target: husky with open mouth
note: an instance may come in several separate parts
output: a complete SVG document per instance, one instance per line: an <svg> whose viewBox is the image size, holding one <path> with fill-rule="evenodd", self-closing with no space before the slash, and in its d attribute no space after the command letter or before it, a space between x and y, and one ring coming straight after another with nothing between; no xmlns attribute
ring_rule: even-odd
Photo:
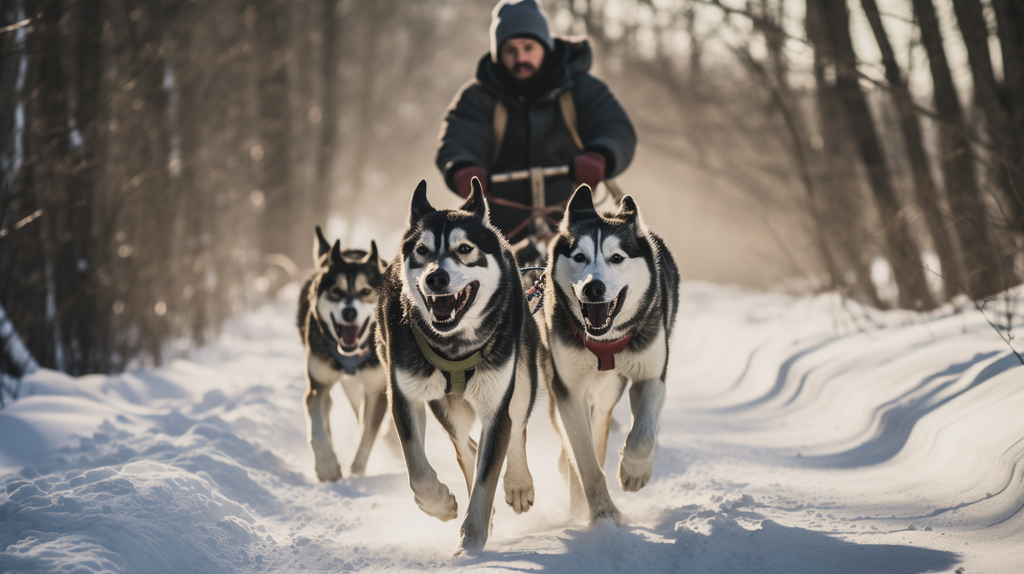
<svg viewBox="0 0 1024 574"><path fill-rule="evenodd" d="M374 310L382 277L383 265L373 241L369 252L357 249L341 250L340 241L329 244L318 225L313 255L318 269L305 284L299 296L297 324L305 346L308 386L305 401L310 443L313 453L317 477L322 481L336 481L342 479L342 471L333 447L329 418L332 405L330 390L339 380L354 410L361 429L359 445L350 470L353 475L363 474L371 450L387 408L384 373L376 353L375 338L376 325Z"/></svg>
<svg viewBox="0 0 1024 574"><path fill-rule="evenodd" d="M620 452L618 478L623 491L636 491L646 485L653 471L656 434L664 398L670 336L677 312L679 274L674 261L663 240L646 226L632 197L623 196L617 212L599 214L594 207L591 189L583 184L570 199L558 233L549 243L544 319L553 365L553 376L549 381L552 419L563 440L563 461L570 480L570 505L575 515L588 511L592 521L607 517L622 525L624 518L612 502L603 470L612 410L628 386L633 425Z"/></svg>
<svg viewBox="0 0 1024 574"><path fill-rule="evenodd" d="M518 513L526 512L534 502L534 488L525 453L526 425L537 393L539 336L537 326L529 316L516 262L506 238L489 223L488 208L479 181L474 178L470 197L457 210L435 210L426 199L426 182L421 182L413 194L408 222L399 253L387 269L377 310L379 352L386 369L392 414L405 455L415 501L424 512L445 522L458 516L456 500L426 459L424 448L425 406L429 407L451 438L469 490L469 505L461 530L460 552L483 548L488 535L498 477L507 454L508 465L504 478L505 501ZM478 441L470 437L470 429L476 419L482 424Z"/></svg>

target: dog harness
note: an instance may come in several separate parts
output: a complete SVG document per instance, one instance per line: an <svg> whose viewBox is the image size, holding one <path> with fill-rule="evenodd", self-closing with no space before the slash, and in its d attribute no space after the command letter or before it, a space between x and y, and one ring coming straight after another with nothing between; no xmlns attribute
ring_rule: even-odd
<svg viewBox="0 0 1024 574"><path fill-rule="evenodd" d="M345 373L350 376L354 375L360 366L370 361L375 355L368 349L360 355L343 355L338 351L336 346L330 346L329 348L334 358L342 367Z"/></svg>
<svg viewBox="0 0 1024 574"><path fill-rule="evenodd" d="M616 341L606 343L593 340L588 338L576 328L574 324L570 321L569 323L578 341L594 354L598 359L598 367L599 371L608 371L615 368L614 355L621 350L631 341L632 337L631 333Z"/></svg>
<svg viewBox="0 0 1024 574"><path fill-rule="evenodd" d="M490 352L495 342L495 337L483 348L477 351L468 357L459 361L451 361L440 356L432 349L417 328L411 327L417 344L424 357L429 363L442 372L446 382L445 394L463 395L466 389L467 381L472 375L477 365L483 361Z"/></svg>

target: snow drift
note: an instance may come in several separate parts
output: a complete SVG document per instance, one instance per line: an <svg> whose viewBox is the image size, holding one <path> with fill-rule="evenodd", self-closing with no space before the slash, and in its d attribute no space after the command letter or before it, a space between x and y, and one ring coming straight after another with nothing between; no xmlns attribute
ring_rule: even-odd
<svg viewBox="0 0 1024 574"><path fill-rule="evenodd" d="M1024 327L1017 308L1007 328L1005 312L1017 299L991 302L985 314L968 305L927 314L867 311L830 295L800 298L688 282L683 291L653 479L639 494L624 494L614 482L617 455L611 447L606 467L616 503L631 521L628 527L568 521L567 491L556 465L558 445L542 403L530 423L528 450L537 489L536 507L520 517L500 504L485 552L453 558L461 518L444 524L421 513L414 504L394 434L384 433L370 458L367 476L325 485L315 482L302 411L302 351L293 323L294 288L282 295L282 303L236 318L216 343L161 368L75 379L41 370L24 382L30 394L0 410L0 572L78 573L419 571L424 569L586 572L614 570L783 573L858 572L1018 572L1024 567L1024 370L1017 355L987 319L1002 323L1007 340ZM467 496L450 444L433 421L428 428L428 455L465 512ZM356 426L352 411L340 394L332 417L336 446L343 463L354 455ZM614 412L622 429L630 423L625 401ZM625 435L616 428L610 445L621 445Z"/></svg>

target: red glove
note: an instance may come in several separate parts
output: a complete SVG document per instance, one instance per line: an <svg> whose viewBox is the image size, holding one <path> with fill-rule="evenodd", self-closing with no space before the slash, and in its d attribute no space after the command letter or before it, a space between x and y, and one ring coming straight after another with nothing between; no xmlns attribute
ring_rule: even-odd
<svg viewBox="0 0 1024 574"><path fill-rule="evenodd" d="M488 183L487 172L483 167L470 165L456 170L453 177L457 193L464 198L468 198L471 192L471 181L474 176L480 180L483 192L486 192Z"/></svg>
<svg viewBox="0 0 1024 574"><path fill-rule="evenodd" d="M605 171L605 159L600 153L591 151L577 155L573 160L573 174L577 185L586 183L592 188L604 179Z"/></svg>

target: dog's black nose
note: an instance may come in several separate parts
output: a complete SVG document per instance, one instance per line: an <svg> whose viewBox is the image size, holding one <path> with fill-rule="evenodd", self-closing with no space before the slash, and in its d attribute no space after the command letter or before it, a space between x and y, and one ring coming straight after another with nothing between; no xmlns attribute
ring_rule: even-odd
<svg viewBox="0 0 1024 574"><path fill-rule="evenodd" d="M600 280L595 280L585 284L582 290L584 295L589 301L596 302L601 302L603 299L606 291L605 286Z"/></svg>
<svg viewBox="0 0 1024 574"><path fill-rule="evenodd" d="M425 281L429 288L436 293L444 291L450 282L449 274L444 269L438 269L427 276Z"/></svg>
<svg viewBox="0 0 1024 574"><path fill-rule="evenodd" d="M357 312L353 307L348 307L343 310L341 314L343 321L350 322L354 321L357 317Z"/></svg>

